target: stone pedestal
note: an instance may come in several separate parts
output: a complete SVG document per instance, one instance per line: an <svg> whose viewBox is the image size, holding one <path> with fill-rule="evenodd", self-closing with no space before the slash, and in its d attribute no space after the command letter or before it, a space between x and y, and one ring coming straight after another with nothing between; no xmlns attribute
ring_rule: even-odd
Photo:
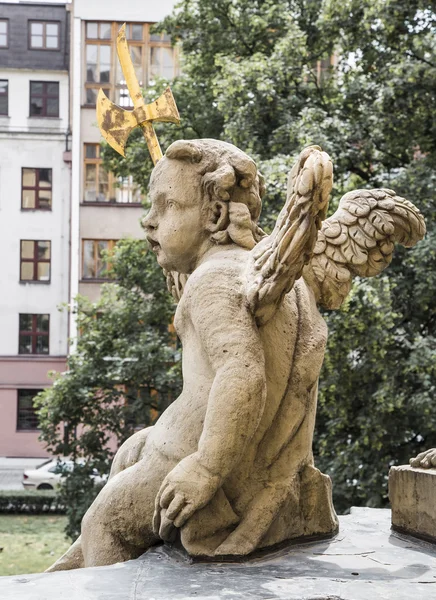
<svg viewBox="0 0 436 600"><path fill-rule="evenodd" d="M436 543L436 469L413 468L407 465L392 467L389 474L389 496L392 508L392 525L396 530L420 537Z"/></svg>
<svg viewBox="0 0 436 600"><path fill-rule="evenodd" d="M112 566L0 578L0 600L216 600L325 600L329 599L354 600L409 600L413 598L421 600L434 600L436 588L436 545L391 531L391 511L386 509L353 508L350 515L340 517L340 531L335 538L291 546L236 563L200 562L190 560L164 545L152 548L140 558Z"/></svg>

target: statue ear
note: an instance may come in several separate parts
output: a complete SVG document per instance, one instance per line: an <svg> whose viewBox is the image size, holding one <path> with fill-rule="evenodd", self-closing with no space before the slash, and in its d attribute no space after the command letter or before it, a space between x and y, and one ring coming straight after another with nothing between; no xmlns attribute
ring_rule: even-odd
<svg viewBox="0 0 436 600"><path fill-rule="evenodd" d="M227 202L216 200L211 203L209 207L208 223L207 228L211 233L213 233L224 230L227 228L229 221L229 207Z"/></svg>

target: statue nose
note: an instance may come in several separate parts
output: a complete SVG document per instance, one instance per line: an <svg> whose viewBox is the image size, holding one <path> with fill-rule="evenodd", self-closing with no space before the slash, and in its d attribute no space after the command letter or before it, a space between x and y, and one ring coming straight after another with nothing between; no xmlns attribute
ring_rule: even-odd
<svg viewBox="0 0 436 600"><path fill-rule="evenodd" d="M152 213L151 209L148 214L143 218L142 223L142 227L146 230L154 230L157 228L157 224L155 219L152 214Z"/></svg>

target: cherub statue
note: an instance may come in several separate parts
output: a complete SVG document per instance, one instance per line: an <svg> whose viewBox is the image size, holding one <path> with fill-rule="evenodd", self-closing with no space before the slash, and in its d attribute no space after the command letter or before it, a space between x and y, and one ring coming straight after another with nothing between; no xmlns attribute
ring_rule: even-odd
<svg viewBox="0 0 436 600"><path fill-rule="evenodd" d="M332 184L332 162L318 146L305 148L290 173L286 203L270 236L258 227L264 183L252 159L232 144L209 139L174 142L153 170L150 187L151 209L144 221L145 233L160 266L168 273L172 290L178 301L174 324L183 345L183 392L153 426L133 435L116 453L109 480L84 517L81 536L51 570L111 564L137 557L157 542L178 540L190 555L212 557L243 556L294 538L335 535L339 524L332 504L330 479L314 466L312 450L318 383L328 331L317 307L338 308L349 292L353 276L375 276L390 263L395 242L412 247L426 233L423 218L414 205L387 189L360 190L344 195L335 214L324 221Z"/></svg>

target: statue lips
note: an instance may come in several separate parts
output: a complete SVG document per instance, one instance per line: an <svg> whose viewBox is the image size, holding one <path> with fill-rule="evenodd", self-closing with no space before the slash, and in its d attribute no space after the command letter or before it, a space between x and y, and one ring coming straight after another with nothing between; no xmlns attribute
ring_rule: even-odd
<svg viewBox="0 0 436 600"><path fill-rule="evenodd" d="M148 242L151 249L154 253L157 253L160 249L160 244L150 236L147 235L146 237L147 241Z"/></svg>

